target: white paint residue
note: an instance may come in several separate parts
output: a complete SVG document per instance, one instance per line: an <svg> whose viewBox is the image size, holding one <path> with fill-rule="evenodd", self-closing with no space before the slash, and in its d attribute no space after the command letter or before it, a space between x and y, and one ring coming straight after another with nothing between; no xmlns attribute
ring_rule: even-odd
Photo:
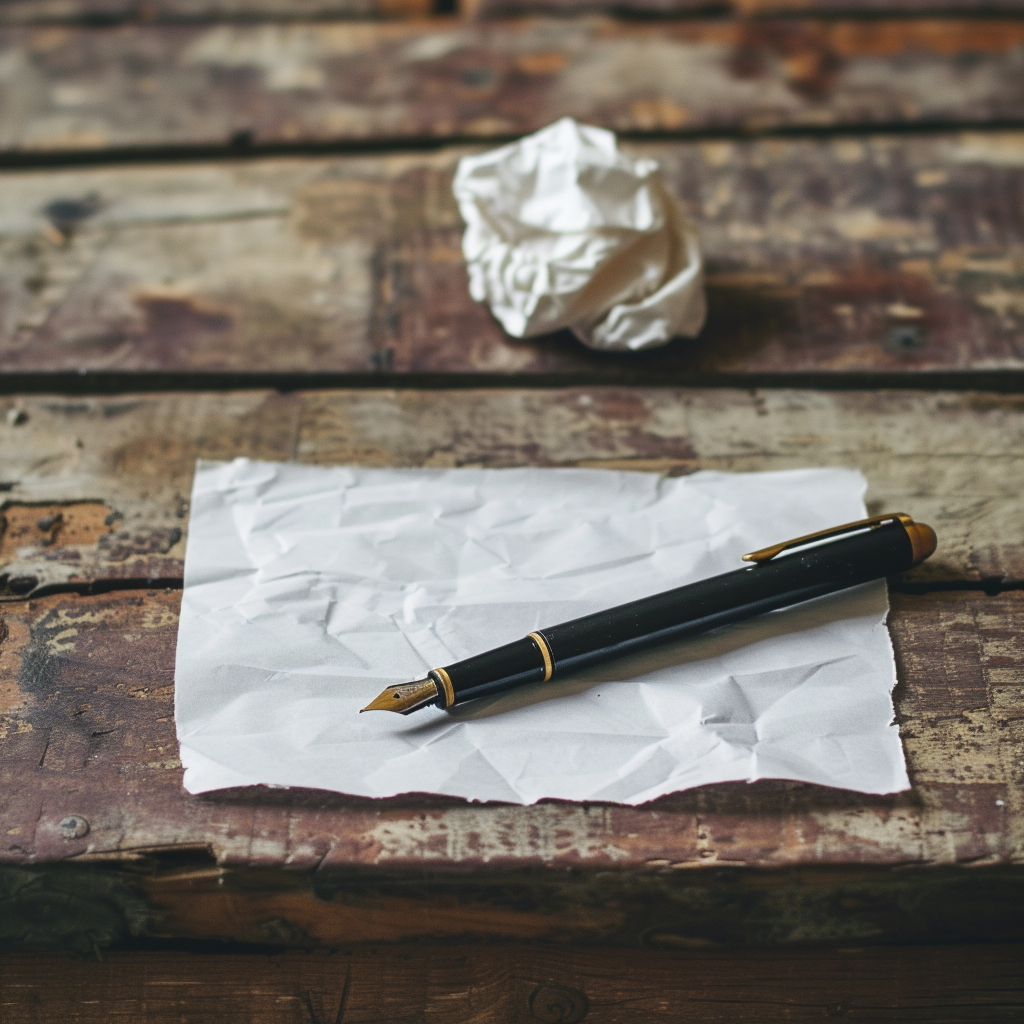
<svg viewBox="0 0 1024 1024"><path fill-rule="evenodd" d="M419 820L385 821L375 827L365 838L381 848L375 862L381 863L396 859L435 860L458 863L469 860L490 861L507 858L519 861L533 859L547 863L579 857L581 861L591 862L602 857L614 862L627 858L629 853L605 839L610 832L606 809L587 810L580 807L558 807L539 805L526 812L519 810L469 807L446 809L443 814L426 814Z"/></svg>

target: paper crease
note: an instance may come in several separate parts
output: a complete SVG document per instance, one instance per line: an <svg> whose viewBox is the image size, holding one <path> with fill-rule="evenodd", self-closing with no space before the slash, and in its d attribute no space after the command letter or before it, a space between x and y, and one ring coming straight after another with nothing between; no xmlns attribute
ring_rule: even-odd
<svg viewBox="0 0 1024 1024"><path fill-rule="evenodd" d="M702 472L679 478L597 470L406 470L312 467L241 460L197 465L176 666L176 723L190 792L250 784L311 787L375 797L418 791L523 803L549 798L640 803L672 791L708 783L771 776L884 794L908 786L891 696L895 670L882 581L595 668L588 673L468 704L446 713L431 708L409 717L357 712L388 683L420 678L429 670L567 619L740 566L740 553L864 515L864 479L851 470L825 469L749 474Z"/></svg>

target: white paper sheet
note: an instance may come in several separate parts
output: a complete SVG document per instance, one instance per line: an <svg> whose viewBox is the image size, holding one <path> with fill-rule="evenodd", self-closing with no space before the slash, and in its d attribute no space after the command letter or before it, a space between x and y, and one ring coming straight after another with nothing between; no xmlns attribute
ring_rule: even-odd
<svg viewBox="0 0 1024 1024"><path fill-rule="evenodd" d="M488 304L509 335L526 338L568 327L590 348L634 351L663 345L676 336L697 336L706 316L701 250L698 234L663 181L656 160L632 158L618 150L614 133L565 118L509 145L460 160L452 188L466 226L463 243L472 298Z"/></svg>
<svg viewBox="0 0 1024 1024"><path fill-rule="evenodd" d="M547 798L642 803L669 792L713 782L774 777L879 793L908 788L890 693L895 681L884 580L544 685L540 684L445 711L429 708L408 716L357 712L384 687L568 619L734 568L745 551L864 516L864 479L856 472L834 469L734 475L708 471L672 480L652 474L569 469L421 470L310 467L239 460L197 465L176 666L176 719L189 792L253 784L312 787L378 798L413 791L523 804Z"/></svg>

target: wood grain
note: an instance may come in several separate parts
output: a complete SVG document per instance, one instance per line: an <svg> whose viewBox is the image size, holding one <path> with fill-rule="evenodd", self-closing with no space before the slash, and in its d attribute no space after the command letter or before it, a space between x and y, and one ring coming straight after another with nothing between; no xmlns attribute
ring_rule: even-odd
<svg viewBox="0 0 1024 1024"><path fill-rule="evenodd" d="M335 1024L430 1022L434 1024L482 1024L493 1021L623 1024L684 1020L691 1024L800 1024L837 1018L853 1021L927 1021L931 1024L1019 1020L1024 1008L1020 970L1024 949L1014 945L775 952L582 950L544 949L520 945L485 948L464 945L453 947L360 948L333 953L211 956L180 953L112 953L100 963L57 957L7 956L0 963L0 1002L7 1024L60 1020L75 1024L145 1021L149 1024L176 1024L183 1019L245 1024Z"/></svg>
<svg viewBox="0 0 1024 1024"><path fill-rule="evenodd" d="M0 59L9 70L0 86L5 115L0 128L0 152L37 154L161 147L238 147L458 137L499 138L531 131L567 114L623 132L729 131L874 125L975 124L1019 119L1024 93L1024 22L998 19L718 21L627 22L592 18L464 22L457 20L231 25L126 25L107 28L9 27L0 32Z"/></svg>
<svg viewBox="0 0 1024 1024"><path fill-rule="evenodd" d="M86 949L138 936L242 941L296 947L417 939L555 940L691 948L728 943L781 946L815 943L1021 940L1024 909L1024 793L1017 764L1023 720L1019 682L1024 665L1024 592L894 595L891 625L900 679L895 700L914 790L891 797L872 797L786 782L718 785L669 796L642 807L548 802L521 808L426 796L371 800L298 790L237 790L191 797L183 791L171 712L178 592L138 591L91 597L59 596L2 606L5 639L0 651L0 818L4 824L0 869L0 941Z"/></svg>
<svg viewBox="0 0 1024 1024"><path fill-rule="evenodd" d="M644 870L723 865L779 868L802 865L1011 864L1024 854L1024 793L1015 763L1022 733L1020 674L1024 665L1024 592L986 596L975 591L893 596L891 626L900 680L896 700L914 793L895 797L866 797L797 784L728 785L668 796L642 808L551 803L530 807L467 804L447 798L362 799L266 790L192 797L183 792L172 715L174 650L179 592L153 590L84 597L65 595L3 604L2 702L0 815L6 824L2 857L8 864L124 859L153 848L210 850L221 866L451 871L466 867L493 870L570 866L593 869ZM372 942L385 936L391 922L356 917L343 923ZM536 927L510 913L525 937L558 928L575 930L568 919ZM89 822L87 833L70 836L60 822L76 814ZM458 933L469 919L408 925ZM597 906L579 913L610 928L612 920ZM219 906L225 897L215 885L206 898ZM187 900L175 914L188 918Z"/></svg>
<svg viewBox="0 0 1024 1024"><path fill-rule="evenodd" d="M623 385L768 375L1024 371L1024 133L991 129L1019 124L1024 102L1024 24L1019 18L773 19L791 0L735 0L748 22L674 18L689 0L626 0L623 8L668 19L504 17L532 10L578 15L589 0L485 0L462 4L463 19L429 19L422 0L12 0L0 5L0 159L8 164L341 146L353 155L5 173L0 186L0 372L38 374L80 372L455 374L614 385L536 389L10 397L0 409L0 945L95 951L136 940L220 940L305 949L408 940L382 972L380 951L221 959L117 954L99 966L10 956L0 960L3 1020L213 1019L278 1020L617 1020L1009 1020L1021 1017L1021 948L865 950L873 942L1024 940L1024 790L1021 773L1024 590L1024 553L1020 516L1023 399L1014 394L692 390ZM868 475L872 511L902 506L938 527L942 548L892 600L891 628L899 673L896 706L914 789L894 797L870 797L783 782L705 787L638 808L550 803L520 809L419 795L378 802L316 792L240 790L193 798L183 792L173 725L173 656L193 460L236 456L377 465L591 465L678 473L847 464ZM711 315L702 341L636 359L598 358L562 336L516 345L468 297L450 181L458 151L435 144L510 138L568 113L633 135L632 149L656 157L706 237ZM851 945L856 951L709 953L716 946ZM962 0L957 10L1020 12L1019 0ZM468 939L532 944L498 949L418 945ZM736 141L738 133L778 130L821 137ZM810 0L810 12L841 12L848 0ZM559 950L563 942L618 945L618 950ZM894 0L883 13L925 2Z"/></svg>
<svg viewBox="0 0 1024 1024"><path fill-rule="evenodd" d="M957 393L692 390L597 388L590 389L386 391L138 395L98 398L38 397L0 400L0 511L7 527L0 534L0 592L11 598L67 583L180 578L194 459L246 457L325 464L458 466L575 465L681 473L702 469L760 471L833 464L860 469L869 481L868 501L871 512L906 510L937 528L940 550L909 577L921 581L1024 580L1024 555L1018 483L1024 473L1024 422L1021 397Z"/></svg>
<svg viewBox="0 0 1024 1024"><path fill-rule="evenodd" d="M1024 371L1024 133L644 145L629 148L657 159L702 231L708 268L709 320L701 337L646 354L620 356L592 353L566 334L527 342L509 340L483 306L470 300L461 246L462 223L450 191L459 149L427 154L57 171L6 175L0 180L0 369L11 372L329 372L345 374L474 374L664 383L704 376L810 373L840 378L851 373Z"/></svg>

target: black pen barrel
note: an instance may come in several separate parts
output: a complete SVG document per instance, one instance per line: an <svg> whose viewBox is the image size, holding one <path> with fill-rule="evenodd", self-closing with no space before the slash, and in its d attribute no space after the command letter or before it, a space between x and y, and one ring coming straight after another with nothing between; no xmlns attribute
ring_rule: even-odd
<svg viewBox="0 0 1024 1024"><path fill-rule="evenodd" d="M851 536L808 547L765 561L537 631L540 638L528 637L442 669L450 681L455 701L441 701L442 706L560 676L619 656L689 636L909 569L914 563L913 543L899 520Z"/></svg>
<svg viewBox="0 0 1024 1024"><path fill-rule="evenodd" d="M690 636L908 569L913 563L912 545L902 525L896 523L756 564L542 630L553 657L556 674L569 672L627 653Z"/></svg>

